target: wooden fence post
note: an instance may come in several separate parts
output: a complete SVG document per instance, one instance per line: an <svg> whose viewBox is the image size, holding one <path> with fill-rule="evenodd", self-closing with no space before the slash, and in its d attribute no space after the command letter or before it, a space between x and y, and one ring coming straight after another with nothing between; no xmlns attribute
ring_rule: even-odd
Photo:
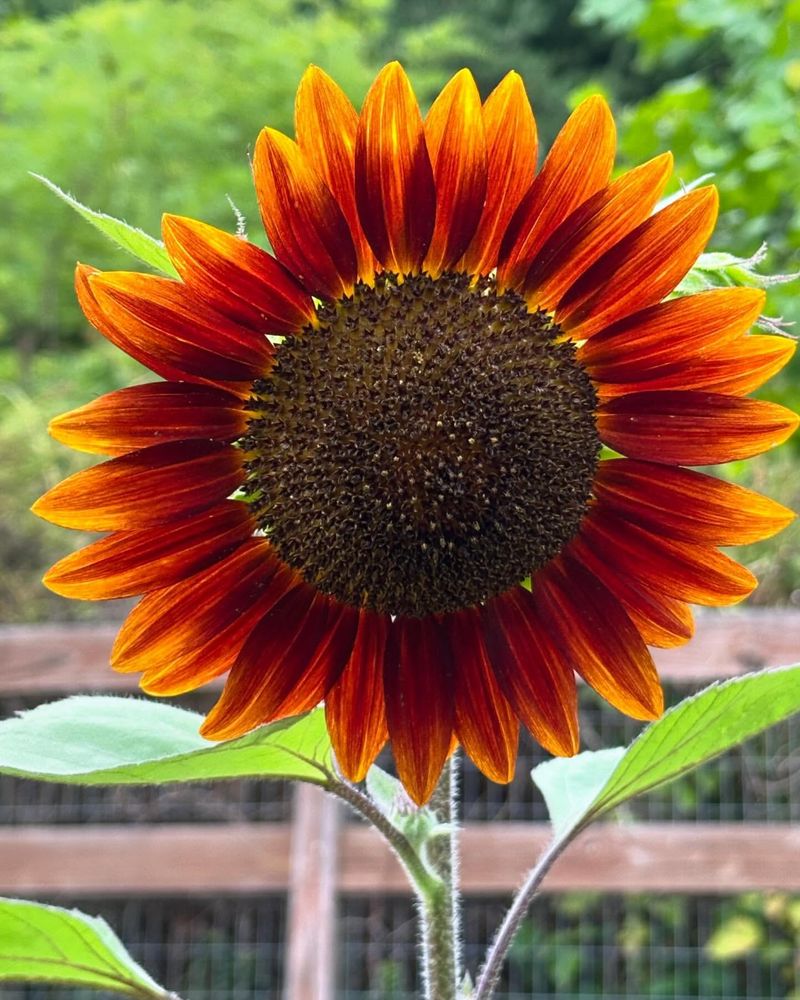
<svg viewBox="0 0 800 1000"><path fill-rule="evenodd" d="M333 1000L335 989L335 944L337 868L340 813L337 801L318 787L300 781L295 788L291 849L288 904L287 959L284 992L285 1000Z"/></svg>

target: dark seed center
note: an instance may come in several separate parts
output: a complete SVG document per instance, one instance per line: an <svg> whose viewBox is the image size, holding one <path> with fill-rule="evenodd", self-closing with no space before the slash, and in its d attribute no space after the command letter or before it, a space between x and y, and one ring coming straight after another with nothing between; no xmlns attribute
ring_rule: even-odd
<svg viewBox="0 0 800 1000"><path fill-rule="evenodd" d="M471 286L468 276L447 274L435 280L425 275L399 279L383 273L373 287L358 285L352 297L319 307L319 328L308 328L280 343L271 375L253 384L252 417L242 445L250 454L247 485L258 519L282 558L319 589L348 604L397 615L423 616L473 606L508 589L551 560L575 534L587 508L600 448L595 419L596 396L588 375L576 360L574 347L543 312L531 313L516 293L498 294L491 278Z"/></svg>

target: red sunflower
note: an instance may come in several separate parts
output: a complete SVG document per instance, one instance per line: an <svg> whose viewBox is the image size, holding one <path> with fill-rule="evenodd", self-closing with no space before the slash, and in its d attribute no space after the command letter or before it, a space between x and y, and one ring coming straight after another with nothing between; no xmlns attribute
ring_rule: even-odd
<svg viewBox="0 0 800 1000"><path fill-rule="evenodd" d="M296 141L269 128L260 133L253 168L261 213L275 255L200 222L166 215L163 240L181 280L78 266L76 291L88 319L103 335L165 380L118 390L52 421L51 433L65 444L114 457L63 482L39 500L34 510L57 525L111 533L54 566L45 581L57 594L88 599L144 595L121 629L112 657L116 670L143 671L142 688L157 696L184 693L230 671L223 693L202 727L205 736L221 740L325 702L326 719L343 774L359 781L389 738L402 782L417 803L426 801L455 742L496 782L512 776L520 721L548 751L566 756L578 750L575 672L623 712L647 720L662 712L662 693L647 645L674 647L692 635L690 604L723 605L741 600L756 586L752 575L716 548L768 537L794 516L770 499L688 468L750 457L787 439L799 418L780 406L746 397L790 358L792 342L748 333L763 304L762 292L740 287L667 298L703 249L714 227L718 197L711 186L689 193L653 215L672 168L666 153L611 180L616 131L606 102L596 96L579 105L561 130L537 175L535 121L519 75L509 74L483 104L467 70L452 77L423 120L404 70L394 62L380 71L358 114L333 80L310 68L297 91ZM625 457L600 460L603 443Z"/></svg>

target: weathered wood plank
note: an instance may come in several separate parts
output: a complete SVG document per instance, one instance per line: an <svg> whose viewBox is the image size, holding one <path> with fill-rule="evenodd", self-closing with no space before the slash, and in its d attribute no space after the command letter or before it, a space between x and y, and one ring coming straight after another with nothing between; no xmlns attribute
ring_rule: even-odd
<svg viewBox="0 0 800 1000"><path fill-rule="evenodd" d="M205 826L20 827L0 829L0 894L55 896L106 895L239 894L287 891L290 885L291 831L283 824ZM602 824L584 834L555 865L548 882L548 891L731 893L751 890L800 892L800 829L787 824ZM505 895L512 891L549 837L545 824L469 824L463 832L462 885L468 895ZM337 890L349 894L401 894L409 891L399 864L374 830L346 824L340 828Z"/></svg>
<svg viewBox="0 0 800 1000"><path fill-rule="evenodd" d="M320 788L299 782L295 789L290 866L287 948L287 961L284 988L285 1000L330 1000L334 997L336 917L337 867L340 813L338 802Z"/></svg>
<svg viewBox="0 0 800 1000"><path fill-rule="evenodd" d="M50 694L93 691L127 691L136 689L137 675L117 674L108 667L109 654L118 625L34 625L30 626L0 626L0 696L46 693ZM669 680L696 682L737 675L758 667L796 662L800 645L800 610L748 609L698 615L697 635L689 644L678 649L653 651L662 677Z"/></svg>

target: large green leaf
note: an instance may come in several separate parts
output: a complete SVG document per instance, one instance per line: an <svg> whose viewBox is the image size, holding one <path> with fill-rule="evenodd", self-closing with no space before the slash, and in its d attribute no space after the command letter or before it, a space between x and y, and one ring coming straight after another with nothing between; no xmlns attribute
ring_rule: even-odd
<svg viewBox="0 0 800 1000"><path fill-rule="evenodd" d="M571 759L553 759L535 767L531 776L544 795L557 839L565 839L624 802L672 780L800 711L800 665L756 672L711 686L684 700L646 728L627 750L620 748L582 753Z"/></svg>
<svg viewBox="0 0 800 1000"><path fill-rule="evenodd" d="M111 990L132 997L165 1000L173 995L160 986L134 961L106 922L98 917L90 917L80 912L18 899L0 899L0 981L50 982Z"/></svg>
<svg viewBox="0 0 800 1000"><path fill-rule="evenodd" d="M176 272L162 243L143 231L111 216L87 207L47 178L36 173L32 175L121 248L142 262L170 276L176 276Z"/></svg>
<svg viewBox="0 0 800 1000"><path fill-rule="evenodd" d="M83 785L106 784L151 784L248 777L288 778L324 784L332 770L332 754L322 709L260 728L241 738L221 743L208 742L197 733L204 717L167 704L140 699L106 696L76 696L41 706L0 723L0 773L33 779Z"/></svg>

